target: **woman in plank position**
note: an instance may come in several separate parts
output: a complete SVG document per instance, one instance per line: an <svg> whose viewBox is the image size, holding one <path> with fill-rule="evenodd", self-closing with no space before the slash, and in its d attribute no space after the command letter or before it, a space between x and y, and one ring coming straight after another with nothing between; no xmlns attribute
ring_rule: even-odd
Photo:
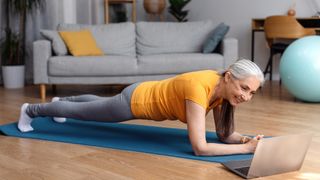
<svg viewBox="0 0 320 180"><path fill-rule="evenodd" d="M22 105L20 118L18 124L19 131L26 132L34 130L31 125L32 118L39 116L51 116L56 122L63 122L68 118L83 120L90 120L116 123L133 119L149 119L158 121L167 120L174 120L178 119L182 122L187 124L188 133L191 144L195 154L199 156L207 156L250 153L254 152L258 141L264 135L258 135L253 138L242 135L234 131L234 111L236 106L241 103L249 101L264 81L264 75L256 64L249 60L241 59L232 64L227 70L221 73L211 70L196 71L183 74L167 79L159 81L150 81L133 84L127 87L119 94L112 97L100 97L92 95L85 95L66 97L62 98L54 97L51 103L33 104L26 103ZM214 119L217 135L224 144L210 143L206 142L206 114L211 110L213 110Z"/></svg>

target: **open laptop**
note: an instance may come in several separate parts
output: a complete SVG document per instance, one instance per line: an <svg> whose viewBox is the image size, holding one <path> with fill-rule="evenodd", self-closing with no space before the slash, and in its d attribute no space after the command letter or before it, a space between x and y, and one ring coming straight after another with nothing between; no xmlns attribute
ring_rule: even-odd
<svg viewBox="0 0 320 180"><path fill-rule="evenodd" d="M257 147L254 154L253 159L249 160L235 161L230 161L222 163L225 167L240 176L247 179L266 176L282 173L299 170L301 167L305 157L308 148L312 138L312 134L307 133L305 134L291 135L278 137L266 138L259 140Z"/></svg>

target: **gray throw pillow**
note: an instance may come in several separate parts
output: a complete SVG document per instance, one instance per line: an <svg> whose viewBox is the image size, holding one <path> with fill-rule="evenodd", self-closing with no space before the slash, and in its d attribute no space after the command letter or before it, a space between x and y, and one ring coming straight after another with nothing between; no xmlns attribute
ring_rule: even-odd
<svg viewBox="0 0 320 180"><path fill-rule="evenodd" d="M66 46L59 34L58 31L50 30L40 30L41 35L45 38L51 41L53 50L54 53L59 56L67 55L68 51Z"/></svg>
<svg viewBox="0 0 320 180"><path fill-rule="evenodd" d="M228 31L230 27L224 24L225 23L220 23L212 32L209 37L204 44L202 51L204 53L209 53L213 52L220 42L224 37Z"/></svg>

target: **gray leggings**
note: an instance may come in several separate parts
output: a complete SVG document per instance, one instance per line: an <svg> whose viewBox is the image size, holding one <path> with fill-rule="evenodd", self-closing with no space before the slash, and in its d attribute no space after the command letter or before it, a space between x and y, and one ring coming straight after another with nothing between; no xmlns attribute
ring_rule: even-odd
<svg viewBox="0 0 320 180"><path fill-rule="evenodd" d="M132 94L134 90L139 84L138 82L127 87L119 94L112 97L101 97L93 95L86 95L74 96L62 98L58 101L49 103L37 104L30 104L26 110L27 114L31 117L44 116L57 117L74 118L72 119L87 120L99 121L112 122L119 122L134 119L131 109L130 103Z"/></svg>

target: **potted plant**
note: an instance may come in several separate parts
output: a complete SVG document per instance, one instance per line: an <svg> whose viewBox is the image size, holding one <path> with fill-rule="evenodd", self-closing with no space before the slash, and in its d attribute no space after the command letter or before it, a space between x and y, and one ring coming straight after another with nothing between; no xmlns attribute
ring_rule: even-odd
<svg viewBox="0 0 320 180"><path fill-rule="evenodd" d="M183 10L183 8L192 0L169 0L170 5L169 8L169 13L173 15L177 20L179 22L186 22L189 20L186 18L188 14L188 10Z"/></svg>
<svg viewBox="0 0 320 180"><path fill-rule="evenodd" d="M25 67L22 61L21 51L20 47L21 48L18 34L13 32L10 28L6 28L4 32L5 36L1 41L0 45L1 51L2 76L3 78L4 88L20 88L24 86L24 77Z"/></svg>
<svg viewBox="0 0 320 180"><path fill-rule="evenodd" d="M3 4L5 8L6 20L6 27L4 30L4 37L0 40L1 54L1 59L3 82L5 88L20 88L24 86L25 58L26 50L25 43L26 25L27 15L34 10L41 7L45 2L45 0L4 0ZM11 22L19 22L19 32L14 32L10 27L15 25ZM11 20L11 18L18 18L18 21Z"/></svg>

